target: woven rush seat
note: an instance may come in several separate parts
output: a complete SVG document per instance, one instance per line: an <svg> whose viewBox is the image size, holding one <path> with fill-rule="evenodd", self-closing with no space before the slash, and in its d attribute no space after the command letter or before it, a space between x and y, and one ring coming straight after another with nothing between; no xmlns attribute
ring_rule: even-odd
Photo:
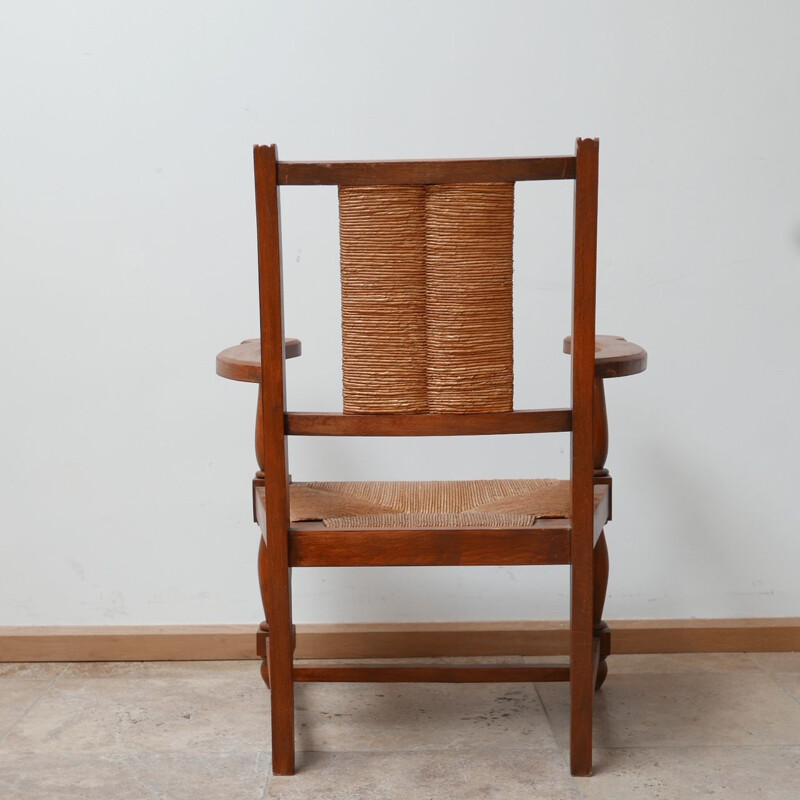
<svg viewBox="0 0 800 800"><path fill-rule="evenodd" d="M449 528L470 527L513 528L532 527L539 518L568 518L570 514L570 481L545 479L493 480L410 482L328 482L296 483L290 485L291 522L308 521L322 521L326 527L355 529L392 528Z"/></svg>

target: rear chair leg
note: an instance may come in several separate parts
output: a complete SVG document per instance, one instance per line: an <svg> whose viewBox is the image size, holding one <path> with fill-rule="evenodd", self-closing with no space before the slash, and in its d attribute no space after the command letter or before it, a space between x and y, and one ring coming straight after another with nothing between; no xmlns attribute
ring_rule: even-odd
<svg viewBox="0 0 800 800"><path fill-rule="evenodd" d="M592 684L593 680L593 640L591 629L578 635L573 632L570 665L570 756L571 774L575 776L587 776L592 774L592 722L593 700Z"/></svg>
<svg viewBox="0 0 800 800"><path fill-rule="evenodd" d="M272 562L268 581L269 603L269 636L267 654L271 696L272 764L274 775L293 775L295 771L293 655L295 643L295 635L291 617L291 571L288 567L279 571Z"/></svg>
<svg viewBox="0 0 800 800"><path fill-rule="evenodd" d="M273 617L269 595L267 546L262 535L259 549L258 568L263 607L267 618L260 626L257 636L258 654L262 656L261 675L271 693L271 716L273 773L277 775L294 775L294 705L293 654L296 643L296 633L289 614L288 624L279 626L274 624L270 631L270 621ZM290 598L286 597L281 605L290 610Z"/></svg>
<svg viewBox="0 0 800 800"><path fill-rule="evenodd" d="M592 774L592 727L595 642L593 632L593 576L590 560L583 569L580 562L573 562L571 579L570 652L570 766L572 776L587 776ZM590 559L592 553L585 553Z"/></svg>

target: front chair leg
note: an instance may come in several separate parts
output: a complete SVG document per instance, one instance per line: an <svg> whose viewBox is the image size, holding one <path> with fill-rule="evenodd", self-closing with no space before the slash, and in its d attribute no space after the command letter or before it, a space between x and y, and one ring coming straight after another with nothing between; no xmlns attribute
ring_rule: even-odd
<svg viewBox="0 0 800 800"><path fill-rule="evenodd" d="M261 675L267 687L270 687L268 654L269 642L269 619L267 589L267 567L266 544L262 535L260 542L258 560L258 571L260 590L265 619L260 625L257 634L257 653L261 658Z"/></svg>
<svg viewBox="0 0 800 800"><path fill-rule="evenodd" d="M609 569L608 549L604 532L602 531L594 548L593 559L594 582L593 601L593 632L595 637L599 639L599 660L595 685L595 690L599 690L607 677L608 670L606 658L610 650L610 630L602 618L607 589Z"/></svg>

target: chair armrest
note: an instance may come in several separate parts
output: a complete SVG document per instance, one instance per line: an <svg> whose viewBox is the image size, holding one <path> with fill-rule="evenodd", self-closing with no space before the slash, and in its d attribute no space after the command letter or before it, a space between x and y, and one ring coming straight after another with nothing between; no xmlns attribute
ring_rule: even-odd
<svg viewBox="0 0 800 800"><path fill-rule="evenodd" d="M260 339L259 338L244 340L241 344L225 349L216 356L216 374L222 377L238 381L258 383L261 381L261 362ZM286 338L284 342L285 358L293 358L301 355L301 341L294 338Z"/></svg>
<svg viewBox="0 0 800 800"><path fill-rule="evenodd" d="M637 344L628 341L621 337L602 335L597 335L595 341L595 377L600 379L620 377L636 374L644 371L647 366L647 352ZM571 336L564 338L563 353L571 354Z"/></svg>

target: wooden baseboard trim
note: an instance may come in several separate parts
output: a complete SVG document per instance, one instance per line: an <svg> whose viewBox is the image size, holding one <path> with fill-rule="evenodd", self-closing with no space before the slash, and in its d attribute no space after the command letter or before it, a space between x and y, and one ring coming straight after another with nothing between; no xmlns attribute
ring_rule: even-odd
<svg viewBox="0 0 800 800"><path fill-rule="evenodd" d="M535 621L515 622L298 625L296 657L310 659L514 655L562 655L568 653L568 630L566 622ZM142 661L254 659L257 624L249 625L188 626L0 627L0 662L71 661ZM761 652L800 650L800 617L753 619L629 620L607 621L611 630L612 653Z"/></svg>

